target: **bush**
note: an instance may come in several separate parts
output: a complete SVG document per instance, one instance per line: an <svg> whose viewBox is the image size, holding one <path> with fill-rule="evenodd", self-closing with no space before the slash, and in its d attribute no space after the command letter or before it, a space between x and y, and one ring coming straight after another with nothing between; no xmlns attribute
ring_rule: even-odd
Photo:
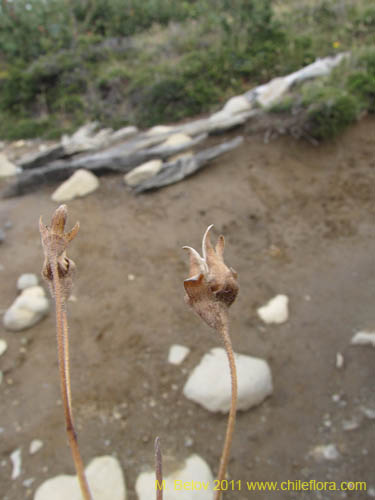
<svg viewBox="0 0 375 500"><path fill-rule="evenodd" d="M352 96L343 92L339 92L335 88L335 94L328 99L323 96L316 102L310 105L307 112L307 128L312 137L318 140L322 140L331 139L335 137L345 129L349 125L355 121L359 113L359 108L358 101Z"/></svg>

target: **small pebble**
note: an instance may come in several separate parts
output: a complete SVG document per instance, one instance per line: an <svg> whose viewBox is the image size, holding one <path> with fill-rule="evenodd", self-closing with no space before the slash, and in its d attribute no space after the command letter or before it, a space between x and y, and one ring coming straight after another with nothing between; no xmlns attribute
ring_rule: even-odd
<svg viewBox="0 0 375 500"><path fill-rule="evenodd" d="M371 419L375 419L375 409L373 409L365 407L362 406L361 409L362 413L364 414L366 418Z"/></svg>
<svg viewBox="0 0 375 500"><path fill-rule="evenodd" d="M32 455L36 453L42 448L44 444L43 441L36 439L35 439L31 441L29 449L29 453Z"/></svg>
<svg viewBox="0 0 375 500"><path fill-rule="evenodd" d="M26 479L22 482L23 486L27 488L30 487L35 480L35 478L30 478Z"/></svg>
<svg viewBox="0 0 375 500"><path fill-rule="evenodd" d="M309 454L314 457L317 461L326 460L335 460L339 458L340 454L335 444L329 444L327 445L320 445L315 447Z"/></svg>
<svg viewBox="0 0 375 500"><path fill-rule="evenodd" d="M194 440L190 437L186 437L185 440L185 447L192 447L194 443Z"/></svg>
<svg viewBox="0 0 375 500"><path fill-rule="evenodd" d="M344 420L342 423L342 427L344 431L352 431L358 429L360 426L360 421L357 419L353 418L349 420Z"/></svg>
<svg viewBox="0 0 375 500"><path fill-rule="evenodd" d="M190 352L189 348L185 346L177 344L175 344L170 347L168 357L168 362L175 365L178 365L182 363Z"/></svg>
<svg viewBox="0 0 375 500"><path fill-rule="evenodd" d="M342 354L343 353L337 352L336 355L336 368L339 369L343 368L344 364L344 358Z"/></svg>
<svg viewBox="0 0 375 500"><path fill-rule="evenodd" d="M4 339L0 339L0 356L4 354L6 352L7 348L7 343Z"/></svg>
<svg viewBox="0 0 375 500"><path fill-rule="evenodd" d="M21 460L22 462L21 455L21 450L22 449L18 448L11 453L10 457L13 467L11 479L13 480L18 478L21 473Z"/></svg>
<svg viewBox="0 0 375 500"><path fill-rule="evenodd" d="M257 312L259 316L265 323L270 324L279 324L283 323L287 321L289 316L288 307L289 298L285 295L279 294L273 298L265 305L257 309Z"/></svg>

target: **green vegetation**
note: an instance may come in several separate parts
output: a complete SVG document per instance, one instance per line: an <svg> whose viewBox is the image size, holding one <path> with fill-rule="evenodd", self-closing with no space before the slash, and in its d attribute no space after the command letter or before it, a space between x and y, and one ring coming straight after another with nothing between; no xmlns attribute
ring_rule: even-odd
<svg viewBox="0 0 375 500"><path fill-rule="evenodd" d="M17 2L2 2L0 8L0 135L3 140L40 135L51 138L70 130L90 119L99 120L103 125L116 127L130 123L144 127L159 123L173 122L192 115L213 110L228 97L313 62L317 58L348 50L356 54L327 80L312 83L298 89L273 111L287 113L297 105L304 110L310 133L318 139L332 137L364 111L374 112L374 80L375 10L370 0L359 0L353 3L336 0L291 0L280 2L269 0L207 0L193 1L151 0L131 0L124 3L120 0L48 0L17 0Z"/></svg>

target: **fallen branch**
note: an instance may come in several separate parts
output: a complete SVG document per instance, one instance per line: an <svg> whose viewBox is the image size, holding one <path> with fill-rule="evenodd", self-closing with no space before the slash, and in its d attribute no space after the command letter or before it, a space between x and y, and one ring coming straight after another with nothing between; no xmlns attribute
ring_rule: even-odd
<svg viewBox="0 0 375 500"><path fill-rule="evenodd" d="M193 156L181 158L174 162L168 163L164 166L160 172L150 179L138 185L134 190L137 194L169 185L180 181L196 172L204 166L211 160L226 152L233 150L243 142L243 136L238 136L232 140L202 151Z"/></svg>

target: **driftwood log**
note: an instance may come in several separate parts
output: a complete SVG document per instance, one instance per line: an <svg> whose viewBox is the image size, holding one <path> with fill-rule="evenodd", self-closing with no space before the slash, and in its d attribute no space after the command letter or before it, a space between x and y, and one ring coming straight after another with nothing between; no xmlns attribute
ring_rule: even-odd
<svg viewBox="0 0 375 500"><path fill-rule="evenodd" d="M44 184L58 183L65 180L76 170L82 168L89 170L98 175L109 173L127 173L135 167L147 161L157 158L165 159L188 149L202 142L207 138L207 134L202 134L186 143L174 146L166 146L162 145L139 151L140 141L133 141L132 146L128 143L91 155L84 155L66 160L59 160L42 167L31 168L20 173L14 183L10 184L1 194L2 198L7 198L22 195L35 190ZM170 184L176 182L194 173L210 160L238 146L243 141L242 136L199 152L194 155L171 162L165 164L162 170L152 179L138 186L134 192L138 193ZM157 139L150 137L143 140L143 144L151 144Z"/></svg>
<svg viewBox="0 0 375 500"><path fill-rule="evenodd" d="M238 147L243 141L243 137L239 136L230 141L221 144L201 151L195 155L188 157L183 157L173 162L165 164L160 172L151 178L137 186L134 190L137 194L147 191L157 189L178 182L195 173L208 163L211 160L221 155Z"/></svg>

